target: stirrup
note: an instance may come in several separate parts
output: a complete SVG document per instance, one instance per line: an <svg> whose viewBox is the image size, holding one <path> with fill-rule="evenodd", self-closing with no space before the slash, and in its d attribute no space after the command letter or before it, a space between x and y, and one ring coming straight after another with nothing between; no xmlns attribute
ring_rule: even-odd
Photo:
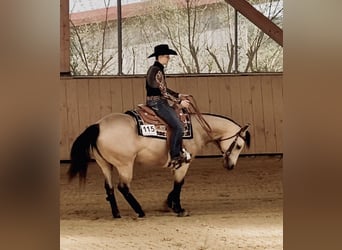
<svg viewBox="0 0 342 250"><path fill-rule="evenodd" d="M176 169L180 168L185 161L184 157L180 156L177 157L171 160L168 164L168 168L175 169Z"/></svg>
<svg viewBox="0 0 342 250"><path fill-rule="evenodd" d="M168 165L168 168L177 169L181 167L183 163L189 163L191 160L191 154L184 148L182 148L182 150L181 155L171 160Z"/></svg>
<svg viewBox="0 0 342 250"><path fill-rule="evenodd" d="M184 148L182 148L182 150L184 161L185 163L189 163L190 162L192 157L191 154L192 153L190 153Z"/></svg>

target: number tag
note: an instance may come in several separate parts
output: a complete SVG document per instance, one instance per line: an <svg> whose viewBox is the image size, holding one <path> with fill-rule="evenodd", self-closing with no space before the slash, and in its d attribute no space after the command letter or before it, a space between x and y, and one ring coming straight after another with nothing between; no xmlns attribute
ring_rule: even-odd
<svg viewBox="0 0 342 250"><path fill-rule="evenodd" d="M151 124L149 125L141 125L142 134L145 136L154 135L156 136L157 135L157 131L156 130L155 125Z"/></svg>

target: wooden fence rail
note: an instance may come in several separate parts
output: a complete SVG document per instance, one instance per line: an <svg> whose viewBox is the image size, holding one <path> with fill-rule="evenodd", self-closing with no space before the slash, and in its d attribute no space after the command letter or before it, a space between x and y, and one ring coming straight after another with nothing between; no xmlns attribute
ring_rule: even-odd
<svg viewBox="0 0 342 250"><path fill-rule="evenodd" d="M228 116L242 125L246 123L251 123L250 131L252 139L250 150L243 150L244 154L282 153L283 96L282 74L267 74L265 75L251 75L243 76L239 75L219 76L171 76L167 78L168 86L178 92L192 94L196 100L201 112L208 112ZM68 160L71 146L76 137L88 126L107 114L114 112L123 112L145 102L145 81L143 77L114 77L112 78L84 78L80 79L70 78L62 78L60 82L60 160ZM217 155L220 153L213 144L203 150L202 155Z"/></svg>

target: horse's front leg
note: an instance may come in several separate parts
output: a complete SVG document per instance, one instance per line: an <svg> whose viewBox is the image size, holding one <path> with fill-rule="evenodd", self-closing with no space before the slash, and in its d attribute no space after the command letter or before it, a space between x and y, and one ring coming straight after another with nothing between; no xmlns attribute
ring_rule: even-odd
<svg viewBox="0 0 342 250"><path fill-rule="evenodd" d="M168 195L166 203L167 207L171 208L179 217L190 216L189 212L182 208L180 200L180 195L182 187L184 183L184 178L187 172L189 165L190 164L184 164L183 166L176 170L174 170L174 182L173 189Z"/></svg>

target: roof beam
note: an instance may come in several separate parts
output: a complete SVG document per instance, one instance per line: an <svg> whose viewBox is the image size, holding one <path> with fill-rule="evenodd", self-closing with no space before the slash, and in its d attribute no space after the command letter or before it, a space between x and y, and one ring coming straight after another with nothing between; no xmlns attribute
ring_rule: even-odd
<svg viewBox="0 0 342 250"><path fill-rule="evenodd" d="M233 7L239 12L243 15L259 28L276 42L280 45L283 46L283 30L275 24L269 19L256 9L250 4L245 0L224 0Z"/></svg>

